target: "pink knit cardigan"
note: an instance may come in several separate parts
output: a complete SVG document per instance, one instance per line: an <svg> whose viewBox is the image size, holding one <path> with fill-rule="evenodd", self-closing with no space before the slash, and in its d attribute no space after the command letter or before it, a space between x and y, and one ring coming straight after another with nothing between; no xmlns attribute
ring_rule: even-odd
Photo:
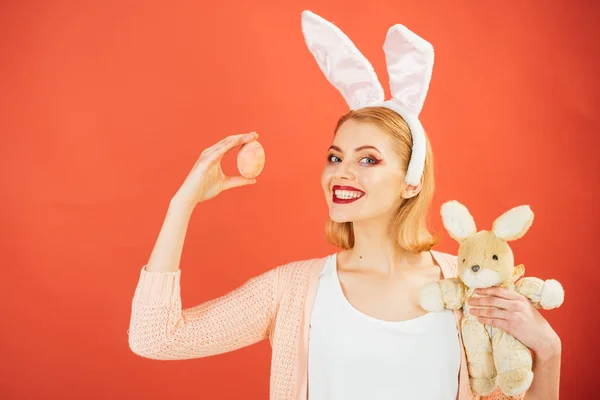
<svg viewBox="0 0 600 400"><path fill-rule="evenodd" d="M308 328L319 276L327 257L292 262L276 267L248 280L241 286L223 296L190 308L182 309L180 290L181 269L175 272L148 272L143 266L134 295L128 335L129 348L138 356L158 360L179 360L204 357L232 351L258 342L268 338L272 348L272 359L270 379L270 400L307 400L308 348ZM455 277L457 272L456 256L431 250L431 254L439 265L445 278ZM461 366L459 376L458 400L477 399L470 391L465 353L461 345ZM479 399L484 400L511 399L498 391ZM463 311L458 310L454 314L459 327Z"/></svg>

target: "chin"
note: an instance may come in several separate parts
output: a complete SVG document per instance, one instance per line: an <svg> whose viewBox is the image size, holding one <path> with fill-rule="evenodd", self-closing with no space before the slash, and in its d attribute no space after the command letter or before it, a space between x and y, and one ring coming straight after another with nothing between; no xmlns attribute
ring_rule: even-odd
<svg viewBox="0 0 600 400"><path fill-rule="evenodd" d="M354 223L365 221L374 218L369 215L364 215L366 214L358 212L354 212L334 211L330 210L329 214L329 218L333 221L339 223L351 222Z"/></svg>
<svg viewBox="0 0 600 400"><path fill-rule="evenodd" d="M360 209L355 209L343 205L339 205L333 204L329 209L329 218L335 222L339 223L352 222L356 222L365 219L364 210L362 213Z"/></svg>
<svg viewBox="0 0 600 400"><path fill-rule="evenodd" d="M334 213L330 212L329 214L329 218L333 221L337 223L353 222L354 220L350 215L339 213Z"/></svg>

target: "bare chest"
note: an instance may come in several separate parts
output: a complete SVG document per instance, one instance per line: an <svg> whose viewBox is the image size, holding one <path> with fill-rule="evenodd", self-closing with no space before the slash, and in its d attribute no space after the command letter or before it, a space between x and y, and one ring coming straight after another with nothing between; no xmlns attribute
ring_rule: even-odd
<svg viewBox="0 0 600 400"><path fill-rule="evenodd" d="M364 314L377 319L388 321L402 321L419 317L427 312L419 306L419 291L425 284L440 279L439 267L433 266L429 268L424 268L418 271L412 271L400 274L392 278L383 278L359 272L349 271L338 271L338 278L346 300L356 309Z"/></svg>

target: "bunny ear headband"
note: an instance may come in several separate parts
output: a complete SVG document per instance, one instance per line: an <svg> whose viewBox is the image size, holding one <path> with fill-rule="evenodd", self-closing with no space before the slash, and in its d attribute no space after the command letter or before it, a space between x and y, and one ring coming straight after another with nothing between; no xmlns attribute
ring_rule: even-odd
<svg viewBox="0 0 600 400"><path fill-rule="evenodd" d="M371 64L360 52L349 38L336 25L309 11L303 11L302 16L302 29L307 45L329 82L340 91L345 100L352 110L370 106L383 106L397 112L406 122L410 128L413 141L412 152L405 179L406 184L418 185L423 172L426 153L426 142L424 130L418 118L427 94L431 77L434 59L434 51L432 45L402 25L396 24L389 29L383 46L389 76L392 99L384 100L384 91Z"/></svg>

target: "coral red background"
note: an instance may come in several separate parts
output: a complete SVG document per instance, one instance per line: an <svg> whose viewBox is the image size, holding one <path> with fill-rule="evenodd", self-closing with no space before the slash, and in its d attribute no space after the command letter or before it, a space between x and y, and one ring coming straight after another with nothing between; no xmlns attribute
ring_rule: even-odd
<svg viewBox="0 0 600 400"><path fill-rule="evenodd" d="M494 218L515 205L530 204L537 218L527 236L513 244L517 261L526 265L527 275L560 279L567 293L563 308L544 313L564 341L561 398L586 399L596 381L598 316L598 184L599 159L597 5L591 1L553 2L314 1L254 2L224 0L219 2L99 1L4 1L0 7L0 159L2 163L2 241L0 394L3 399L210 398L268 398L270 352L268 341L224 355L185 361L152 361L135 356L126 345L131 301L141 267L147 261L171 198L203 149L230 134L258 130L267 155L266 167L255 186L233 189L195 208L182 257L184 307L227 293L253 276L288 261L316 257L337 251L324 242L323 228L327 212L318 181L336 119L347 110L342 98L326 81L305 46L300 28L300 13L305 7L340 25L372 63L388 91L382 46L386 31L393 23L403 23L435 45L436 65L422 120L430 135L436 159L437 190L432 212L432 227L442 232L439 205L454 198L468 205L480 228L489 229ZM225 158L224 171L235 174L235 152ZM458 246L445 235L439 250L454 252Z"/></svg>

